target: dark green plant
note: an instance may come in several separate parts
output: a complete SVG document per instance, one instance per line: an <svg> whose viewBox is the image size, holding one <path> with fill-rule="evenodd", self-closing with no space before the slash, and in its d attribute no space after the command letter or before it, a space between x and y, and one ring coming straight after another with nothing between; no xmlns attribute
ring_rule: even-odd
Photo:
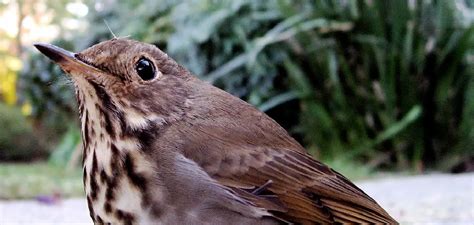
<svg viewBox="0 0 474 225"><path fill-rule="evenodd" d="M370 160L374 165L395 160L401 167L406 167L408 162L417 163L421 162L434 163L451 150L449 146L458 141L457 125L460 121L459 110L467 105L459 102L465 93L468 75L467 67L473 63L466 61L467 51L472 50L472 24L465 25L455 18L454 3L441 1L430 4L419 2L412 6L406 1L370 2L354 2L342 8L334 8L332 14L341 19L351 17L352 28L347 32L338 32L333 35L321 34L317 35L309 32L302 33L293 40L303 46L310 46L319 35L333 44L312 51L308 49L286 61L285 67L294 83L293 87L300 92L303 101L302 116L302 127L307 142L319 150L323 157L357 157ZM318 17L318 13L329 13L330 9L321 12L315 9L314 16Z"/></svg>
<svg viewBox="0 0 474 225"><path fill-rule="evenodd" d="M0 103L0 123L2 127L0 130L0 161L13 161L18 160L29 161L43 157L46 155L46 150L40 145L36 135L35 137L31 126L18 108Z"/></svg>

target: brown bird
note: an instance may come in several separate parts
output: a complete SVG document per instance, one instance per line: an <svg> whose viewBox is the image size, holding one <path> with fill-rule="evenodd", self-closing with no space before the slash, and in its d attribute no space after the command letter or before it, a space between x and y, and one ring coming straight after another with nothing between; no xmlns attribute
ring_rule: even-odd
<svg viewBox="0 0 474 225"><path fill-rule="evenodd" d="M155 46L123 38L116 38L95 45L76 54L48 44L35 44L36 48L60 66L74 81L79 110L84 149L83 154L83 178L91 219L97 224L313 224L344 223L397 224L395 220L371 198L342 175L312 158L299 143L271 118L251 105L197 78Z"/></svg>

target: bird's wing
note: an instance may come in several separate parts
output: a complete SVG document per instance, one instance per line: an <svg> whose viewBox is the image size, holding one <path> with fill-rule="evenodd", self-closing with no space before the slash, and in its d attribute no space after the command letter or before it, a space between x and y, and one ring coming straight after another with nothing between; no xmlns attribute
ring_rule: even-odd
<svg viewBox="0 0 474 225"><path fill-rule="evenodd" d="M231 154L214 154L210 150L202 158L188 152L186 156L197 162L208 173L222 184L232 188L243 198L253 202L259 207L266 208L273 212L275 216L291 222L304 224L342 222L371 223L396 223L377 203L344 177L322 164L313 159L307 154L289 149L277 149L254 146L252 150L248 147L232 146L233 150ZM258 194L253 191L269 182L271 182ZM209 145L210 141L205 143Z"/></svg>
<svg viewBox="0 0 474 225"><path fill-rule="evenodd" d="M305 224L341 222L370 223L396 223L377 203L343 176L312 158L285 130L269 117L248 104L222 91L207 85L199 85L200 90L188 102L192 109L185 114L187 119L172 127L174 136L171 141L179 139L182 153L202 167L209 175L221 183L235 190L237 194L259 206L270 210L278 217L291 222ZM263 191L254 191L263 185ZM264 186L271 180L271 184Z"/></svg>

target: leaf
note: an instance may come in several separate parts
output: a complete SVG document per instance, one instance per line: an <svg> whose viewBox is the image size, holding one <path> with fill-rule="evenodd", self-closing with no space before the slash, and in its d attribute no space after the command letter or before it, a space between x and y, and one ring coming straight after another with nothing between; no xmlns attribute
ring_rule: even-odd
<svg viewBox="0 0 474 225"><path fill-rule="evenodd" d="M258 106L258 109L264 112L265 112L279 105L292 100L297 99L299 95L294 91L287 91L289 92L282 93L278 95L274 96Z"/></svg>

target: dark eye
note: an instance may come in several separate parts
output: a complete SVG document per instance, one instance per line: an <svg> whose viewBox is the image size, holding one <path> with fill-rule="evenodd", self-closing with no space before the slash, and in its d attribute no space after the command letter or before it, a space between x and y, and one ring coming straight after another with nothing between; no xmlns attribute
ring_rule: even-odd
<svg viewBox="0 0 474 225"><path fill-rule="evenodd" d="M153 79L156 75L156 72L153 63L149 60L145 58L141 58L136 64L135 68L138 75L144 80L149 80Z"/></svg>

